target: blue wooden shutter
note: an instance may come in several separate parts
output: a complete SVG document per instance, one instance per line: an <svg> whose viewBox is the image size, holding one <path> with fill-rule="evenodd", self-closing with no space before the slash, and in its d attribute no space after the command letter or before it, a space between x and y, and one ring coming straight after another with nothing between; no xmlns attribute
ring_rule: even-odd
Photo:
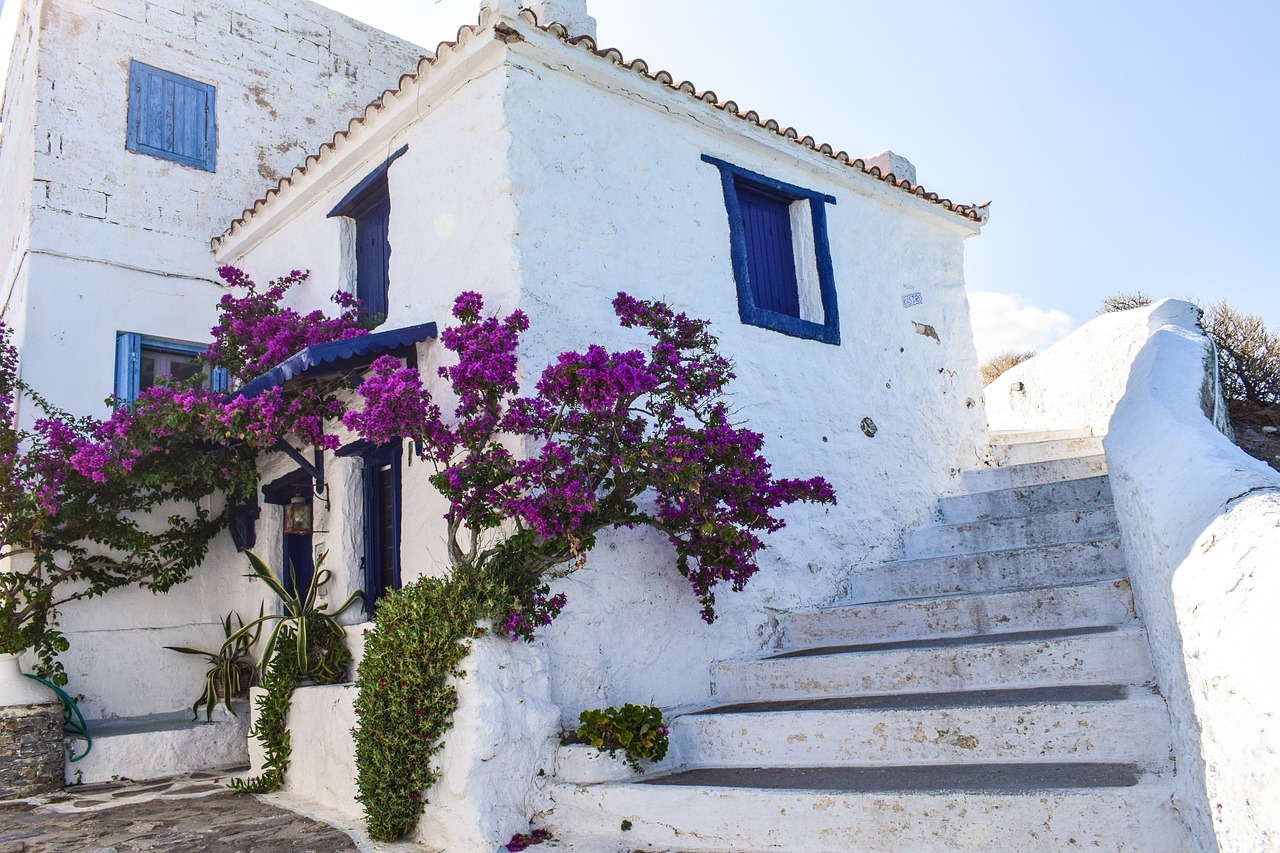
<svg viewBox="0 0 1280 853"><path fill-rule="evenodd" d="M385 182L378 188L374 187L374 194L356 216L356 244L357 296L362 302L367 312L385 318L388 312L389 270L390 245L388 235L389 230L390 200Z"/></svg>
<svg viewBox="0 0 1280 853"><path fill-rule="evenodd" d="M129 150L152 155L212 172L216 165L216 90L212 85L194 80L133 60L130 65L127 144Z"/></svg>
<svg viewBox="0 0 1280 853"><path fill-rule="evenodd" d="M210 387L213 392L226 392L229 388L229 374L227 369L223 368L220 368L211 370L211 382Z"/></svg>
<svg viewBox="0 0 1280 853"><path fill-rule="evenodd" d="M133 402L139 391L139 374L141 347L141 335L130 333L121 333L117 335L114 394L118 405Z"/></svg>
<svg viewBox="0 0 1280 853"><path fill-rule="evenodd" d="M762 309L795 317L799 316L798 282L795 266L789 207L791 200L778 197L740 183L736 186L746 242L748 274L756 306Z"/></svg>

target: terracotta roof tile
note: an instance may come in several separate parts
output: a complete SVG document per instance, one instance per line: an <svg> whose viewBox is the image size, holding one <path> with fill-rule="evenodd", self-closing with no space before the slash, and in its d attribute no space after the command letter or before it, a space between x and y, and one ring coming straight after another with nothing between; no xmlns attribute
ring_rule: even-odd
<svg viewBox="0 0 1280 853"><path fill-rule="evenodd" d="M981 223L987 219L990 201L979 206L956 203L892 173L883 174L877 166L868 167L862 158L855 158L807 135L801 137L793 127L784 127L774 119L764 119L754 110L743 111L734 100L721 101L713 90L700 91L689 81L675 82L675 78L665 70L651 72L647 63L639 58L628 61L618 49L598 47L594 39L587 35L573 36L561 23L539 24L534 13L526 9L519 15L523 21L597 57L630 70L671 90L683 93L716 109L790 140L801 146L943 208L968 220ZM274 197L341 145L357 127L365 124L386 108L389 101L402 93L406 87L426 75L442 59L470 41L474 34L487 24L489 11L483 10L478 24L460 27L456 41L440 42L434 55L421 57L416 71L401 76L395 89L386 90L366 107L362 114L351 119L346 129L337 132L312 155L242 212L226 231L211 242L215 248L237 228L243 226ZM500 29L497 37L505 37Z"/></svg>

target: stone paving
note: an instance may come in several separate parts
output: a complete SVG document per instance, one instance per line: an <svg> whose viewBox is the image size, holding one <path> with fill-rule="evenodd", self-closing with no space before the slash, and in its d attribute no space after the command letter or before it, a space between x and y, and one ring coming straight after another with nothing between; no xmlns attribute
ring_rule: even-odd
<svg viewBox="0 0 1280 853"><path fill-rule="evenodd" d="M229 792L226 787L227 774L199 773L177 779L148 783L126 781L68 788L64 792L23 801L0 802L0 853L127 853L176 850L204 853L355 853L359 848L343 831L266 803L253 796Z"/></svg>

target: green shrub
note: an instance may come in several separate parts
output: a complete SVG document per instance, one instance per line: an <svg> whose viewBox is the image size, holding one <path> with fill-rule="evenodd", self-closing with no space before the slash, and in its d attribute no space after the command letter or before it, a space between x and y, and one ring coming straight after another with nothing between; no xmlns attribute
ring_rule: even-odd
<svg viewBox="0 0 1280 853"><path fill-rule="evenodd" d="M359 794L371 838L388 842L408 834L416 825L425 804L423 794L439 777L431 759L440 750L458 704L456 689L446 681L450 675L460 675L459 666L469 650L469 640L484 633L476 624L488 599L479 583L462 571L447 579L425 578L381 598L357 673L359 696L355 705L360 724L355 733Z"/></svg>
<svg viewBox="0 0 1280 853"><path fill-rule="evenodd" d="M641 769L640 760L659 761L666 756L669 744L669 731L664 722L661 710L654 706L639 706L628 703L620 708L585 710L579 715L580 725L576 733L578 740L614 755L619 751L623 752L629 765L639 773Z"/></svg>

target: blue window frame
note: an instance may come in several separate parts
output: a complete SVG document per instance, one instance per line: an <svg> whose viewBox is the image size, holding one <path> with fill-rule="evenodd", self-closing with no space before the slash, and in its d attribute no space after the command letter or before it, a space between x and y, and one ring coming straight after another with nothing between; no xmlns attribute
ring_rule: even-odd
<svg viewBox="0 0 1280 853"><path fill-rule="evenodd" d="M704 154L702 160L719 168L730 228L730 253L737 290L740 319L744 323L770 329L789 335L839 345L840 337L837 300L827 230L825 205L837 202L830 196L770 178Z"/></svg>
<svg viewBox="0 0 1280 853"><path fill-rule="evenodd" d="M206 345L148 337L134 333L118 333L116 343L116 364L114 394L119 404L130 404L142 390L152 387L162 376L172 376L180 380L187 380L206 373L205 386L215 391L226 391L228 386L227 370L220 369L209 372L199 357L206 349Z"/></svg>
<svg viewBox="0 0 1280 853"><path fill-rule="evenodd" d="M403 446L399 440L378 446L362 440L347 445L336 452L339 457L359 457L362 469L362 500L364 513L362 566L366 609L370 615L376 612L377 603L388 591L401 589L401 559L400 555L402 486L401 465Z"/></svg>
<svg viewBox="0 0 1280 853"><path fill-rule="evenodd" d="M340 216L353 219L355 228L356 294L369 314L380 316L385 320L389 309L389 259L391 252L389 237L389 221L391 205L387 175L390 165L407 151L407 145L396 152L362 180L329 212L328 217Z"/></svg>
<svg viewBox="0 0 1280 853"><path fill-rule="evenodd" d="M216 91L214 86L133 60L130 64L126 150L146 154L210 172L216 171Z"/></svg>

